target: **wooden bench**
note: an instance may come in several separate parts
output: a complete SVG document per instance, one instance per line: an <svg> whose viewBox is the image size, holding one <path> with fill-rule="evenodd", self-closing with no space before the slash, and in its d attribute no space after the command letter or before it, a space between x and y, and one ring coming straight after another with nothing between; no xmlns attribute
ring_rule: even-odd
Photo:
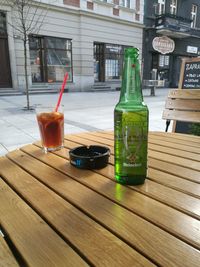
<svg viewBox="0 0 200 267"><path fill-rule="evenodd" d="M166 129L165 131L167 132L169 125L171 120L175 120L172 128L172 132L174 132L175 131L176 121L191 122L196 123L200 123L200 89L173 89L168 92L168 97L165 104L165 109L163 112L162 118L166 120Z"/></svg>

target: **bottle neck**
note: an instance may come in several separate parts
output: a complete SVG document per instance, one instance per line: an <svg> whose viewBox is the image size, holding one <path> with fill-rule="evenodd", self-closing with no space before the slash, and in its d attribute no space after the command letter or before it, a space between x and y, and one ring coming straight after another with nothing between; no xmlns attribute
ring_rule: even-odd
<svg viewBox="0 0 200 267"><path fill-rule="evenodd" d="M134 102L134 104L140 104L143 102L142 89L140 75L140 71L139 62L137 58L132 56L133 55L126 55L125 58L123 70L122 83L120 98L120 102Z"/></svg>

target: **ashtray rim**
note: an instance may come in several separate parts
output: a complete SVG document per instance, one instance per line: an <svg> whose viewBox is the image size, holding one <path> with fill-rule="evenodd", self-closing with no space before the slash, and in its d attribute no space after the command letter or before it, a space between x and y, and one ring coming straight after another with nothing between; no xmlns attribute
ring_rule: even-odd
<svg viewBox="0 0 200 267"><path fill-rule="evenodd" d="M104 167L107 166L109 157L110 155L110 150L108 147L99 145L91 145L87 146L85 145L81 145L83 146L78 146L72 149L70 149L69 153L70 159L70 163L74 166L78 168L85 169L99 169ZM86 153L88 150L88 156L87 153Z"/></svg>

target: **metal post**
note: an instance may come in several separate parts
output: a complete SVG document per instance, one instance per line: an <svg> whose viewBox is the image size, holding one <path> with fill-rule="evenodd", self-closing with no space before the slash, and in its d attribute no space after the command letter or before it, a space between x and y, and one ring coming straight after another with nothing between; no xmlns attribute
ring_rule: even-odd
<svg viewBox="0 0 200 267"><path fill-rule="evenodd" d="M150 88L151 92L150 90L150 96L155 96L155 90L156 86L151 86Z"/></svg>

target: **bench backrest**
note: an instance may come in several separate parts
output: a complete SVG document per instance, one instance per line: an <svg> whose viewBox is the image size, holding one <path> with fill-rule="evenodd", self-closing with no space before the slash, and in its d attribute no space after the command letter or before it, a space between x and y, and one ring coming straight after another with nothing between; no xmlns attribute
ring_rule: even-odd
<svg viewBox="0 0 200 267"><path fill-rule="evenodd" d="M167 120L168 124L170 120L179 121L189 122L200 123L200 89L173 89L168 92L168 97L165 104L165 109L163 112L162 118ZM173 132L175 128L176 127L173 127Z"/></svg>

